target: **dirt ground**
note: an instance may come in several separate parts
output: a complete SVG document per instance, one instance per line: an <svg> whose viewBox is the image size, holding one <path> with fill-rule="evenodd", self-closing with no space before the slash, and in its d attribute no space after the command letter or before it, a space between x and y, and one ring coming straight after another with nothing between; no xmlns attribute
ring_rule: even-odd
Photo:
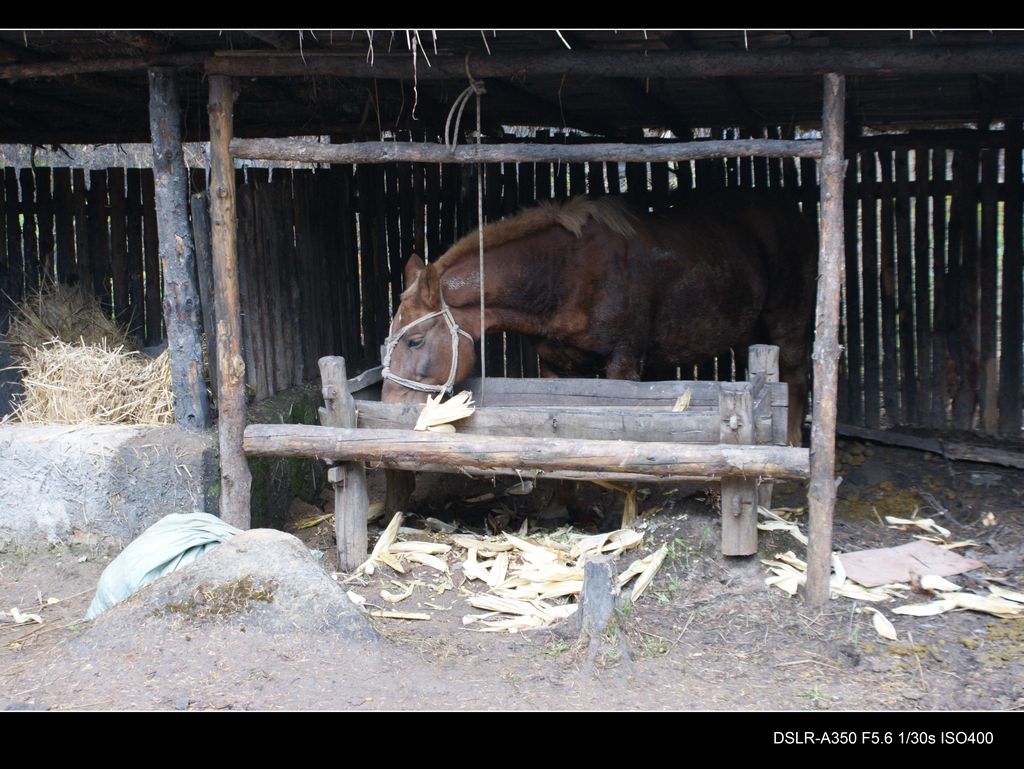
<svg viewBox="0 0 1024 769"><path fill-rule="evenodd" d="M925 618L892 615L881 605L898 632L899 641L882 640L856 601L838 597L820 612L764 583L768 570L759 560L790 549L803 558L806 550L785 532L761 532L759 558L722 557L716 495L703 489L649 486L640 499L643 555L667 543L668 555L653 583L635 605L615 618L615 629L591 648L547 630L513 634L476 632L462 625L462 616L474 612L460 586L465 576L453 568L451 589L437 592L438 574L423 565L402 576L381 567L373 577L349 584L372 604L396 576L425 583L395 609L430 613L430 621L371 619L382 640L369 646L310 632L262 634L230 618L209 620L186 629L151 625L105 646L88 643L89 625L81 621L101 571L114 555L87 537L40 551L7 543L0 552L0 607L41 614L43 625L14 626L9 615L0 617L0 709L97 710L820 710L1024 710L1024 618L1003 619L964 610ZM841 440L839 450L841 482L833 548L848 551L911 543L912 533L882 526L881 515L928 515L952 531L952 539L978 542L963 552L987 565L953 580L983 592L988 579L1020 591L1024 582L1024 471L963 462L949 463L932 454ZM484 533L495 525L514 532L527 517L531 533L566 524L566 512L543 486L526 497L502 493L513 481L481 482L450 475L421 477L405 526L421 529L427 516L457 523L462 531ZM585 532L617 528L623 496L588 484L577 497L574 525ZM329 522L294 532L333 569L333 526ZM773 508L803 508L806 497L802 484L778 484ZM371 474L371 502L384 498L381 477ZM476 503L466 501L489 492L497 496ZM371 525L371 545L384 522Z"/></svg>

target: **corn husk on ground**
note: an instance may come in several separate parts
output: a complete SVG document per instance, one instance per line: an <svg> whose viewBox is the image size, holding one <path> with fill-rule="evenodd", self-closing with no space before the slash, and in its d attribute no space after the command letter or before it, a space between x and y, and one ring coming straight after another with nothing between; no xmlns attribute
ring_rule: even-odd
<svg viewBox="0 0 1024 769"><path fill-rule="evenodd" d="M381 594L381 605L353 591L354 600L374 609L372 616L402 619L426 619L427 615L417 616L391 608L415 595L440 594L457 589L471 606L484 612L465 615L462 622L468 629L489 632L512 632L546 626L567 618L577 610L576 600L582 588L585 558L601 554L622 555L640 546L644 535L629 528L587 537L566 527L543 537L528 537L525 528L516 535L505 533L499 536L485 537L466 534L422 534L432 539L398 540L402 514L396 514L377 542L370 556L350 580L386 565L406 580L396 579ZM654 578L666 555L666 546L646 557L634 559L619 575L619 586L624 589L632 583L631 598L637 600ZM434 572L433 583L407 577L406 567L411 563L426 565ZM461 585L456 586L461 571Z"/></svg>
<svg viewBox="0 0 1024 769"><path fill-rule="evenodd" d="M994 585L988 585L989 595L963 592L961 586L943 577L931 574L922 576L915 584L897 583L868 588L848 579L838 554L834 554L830 589L832 598L844 597L868 603L880 603L905 600L914 588L932 594L934 599L929 602L903 604L890 610L894 614L921 617L927 617L958 609L985 613L1001 618L1024 617L1024 594ZM794 596L806 579L806 564L790 550L762 560L772 574L765 579L766 585L777 587ZM785 530L805 546L808 541L797 525L762 507L759 512L766 521L758 524L760 530ZM950 532L928 519L897 519L887 516L886 523L893 527L909 527L922 529L949 538ZM880 636L890 640L897 640L896 629L878 608L862 607L861 612L871 613L873 627ZM970 543L948 543L946 547L960 547Z"/></svg>

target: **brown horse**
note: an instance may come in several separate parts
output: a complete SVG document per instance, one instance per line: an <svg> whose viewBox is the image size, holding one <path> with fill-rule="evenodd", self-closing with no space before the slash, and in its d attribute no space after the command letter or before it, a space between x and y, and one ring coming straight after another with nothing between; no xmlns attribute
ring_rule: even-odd
<svg viewBox="0 0 1024 769"><path fill-rule="evenodd" d="M814 292L816 238L812 227L794 206L756 194L725 191L692 199L664 215L636 214L618 196L545 204L485 227L485 331L515 331L533 338L544 376L583 376L598 373L617 379L659 378L733 349L742 374L748 344L767 343L780 346L780 377L790 384L790 441L799 446L807 385ZM469 375L475 363L474 341L480 339L478 232L457 241L439 260L426 265L414 253L405 267L406 287L386 346L384 401L424 401L428 391L447 389Z"/></svg>

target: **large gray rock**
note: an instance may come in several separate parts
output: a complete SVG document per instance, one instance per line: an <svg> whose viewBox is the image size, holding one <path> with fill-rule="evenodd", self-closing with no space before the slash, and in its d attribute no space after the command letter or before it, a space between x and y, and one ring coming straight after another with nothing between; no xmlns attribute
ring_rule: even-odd
<svg viewBox="0 0 1024 769"><path fill-rule="evenodd" d="M160 578L101 615L76 641L92 647L120 648L128 638L135 644L153 630L155 636L178 630L201 636L205 630L230 629L268 633L326 633L354 640L375 640L377 636L360 610L349 600L344 589L328 575L296 537L278 530L258 529L241 533L204 554L191 565Z"/></svg>

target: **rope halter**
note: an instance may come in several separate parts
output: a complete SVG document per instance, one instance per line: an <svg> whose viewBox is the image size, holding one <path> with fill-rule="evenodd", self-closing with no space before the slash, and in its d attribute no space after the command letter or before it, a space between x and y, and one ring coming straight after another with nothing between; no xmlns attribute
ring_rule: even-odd
<svg viewBox="0 0 1024 769"><path fill-rule="evenodd" d="M424 315L405 325L385 340L385 349L382 364L382 378L411 389L422 392L452 393L458 366L459 334L474 342L473 336L459 327L442 295L441 300L441 309ZM390 368L391 355L401 338L412 328L437 316L443 317L448 328L452 347L450 370L448 377L444 384L432 385L405 378L394 374Z"/></svg>

